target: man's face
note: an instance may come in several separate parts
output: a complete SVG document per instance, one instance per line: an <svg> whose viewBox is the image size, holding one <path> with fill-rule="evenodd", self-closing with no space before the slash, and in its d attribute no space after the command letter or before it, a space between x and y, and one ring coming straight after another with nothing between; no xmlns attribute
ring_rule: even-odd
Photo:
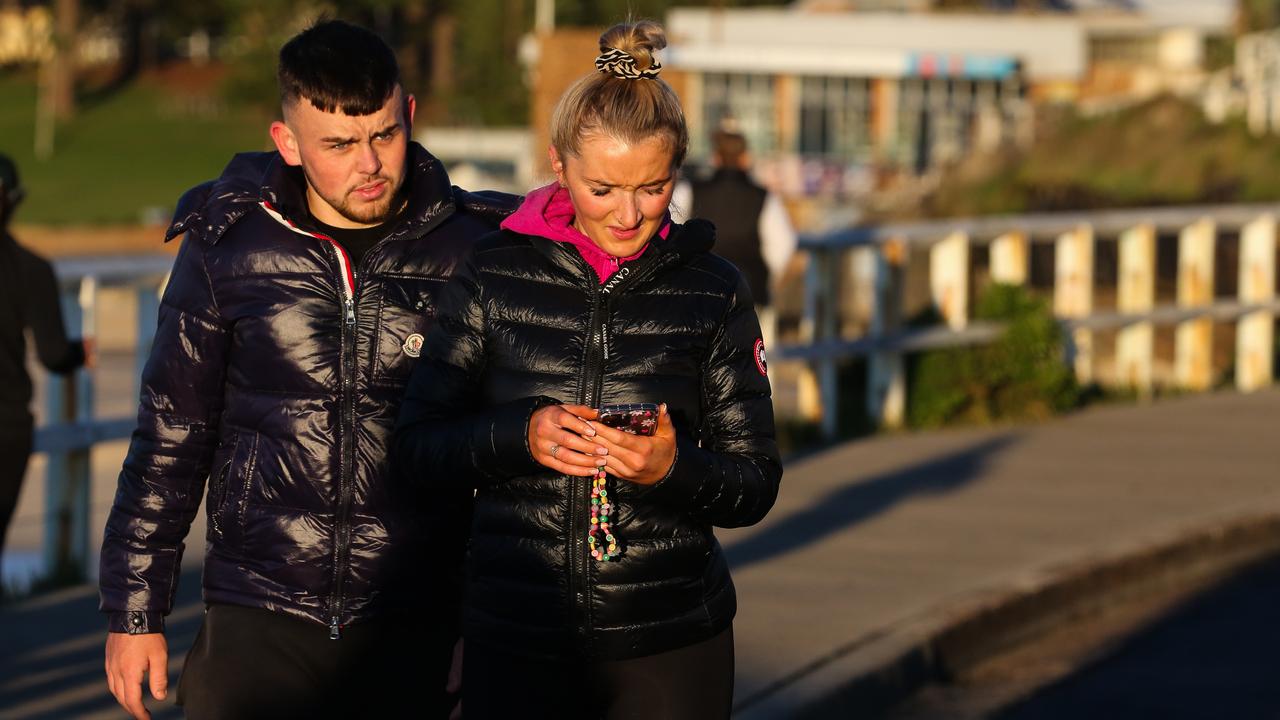
<svg viewBox="0 0 1280 720"><path fill-rule="evenodd" d="M398 86L380 110L369 115L357 116L320 111L305 98L284 109L284 121L271 124L271 135L284 160L290 165L300 165L306 177L308 205L314 218L327 225L346 228L370 227L383 223L400 209L401 191L406 178L406 156L416 100Z"/></svg>

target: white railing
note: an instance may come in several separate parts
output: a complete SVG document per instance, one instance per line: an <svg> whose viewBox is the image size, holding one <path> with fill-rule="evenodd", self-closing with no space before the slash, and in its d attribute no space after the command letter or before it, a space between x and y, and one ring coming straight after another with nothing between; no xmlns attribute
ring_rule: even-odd
<svg viewBox="0 0 1280 720"><path fill-rule="evenodd" d="M46 420L36 431L34 450L48 454L43 551L43 567L47 570L78 568L83 572L88 569L90 540L90 451L95 444L129 437L136 423L136 416L97 418L93 410L94 372L82 369L66 377L49 376L45 392ZM53 262L62 292L63 319L71 335L98 337L99 292L105 288L124 288L137 298L136 365L133 397L137 397L138 384L154 335L160 295L173 262L173 256L158 254L154 255L64 259Z"/></svg>
<svg viewBox="0 0 1280 720"><path fill-rule="evenodd" d="M1001 330L1001 326L970 321L971 248L988 246L990 281L1028 285L1032 245L1047 243L1053 246L1052 308L1064 327L1069 361L1081 383L1097 382L1094 333L1101 330L1118 330L1114 360L1117 371L1101 381L1149 394L1153 389L1154 327L1176 326L1173 385L1183 390L1202 391L1213 385L1213 323L1236 324L1234 382L1242 392L1260 388L1274 381L1274 321L1280 309L1276 291L1276 223L1280 204L1164 208L1044 214L858 227L801 239L800 250L808 255L799 342L779 348L779 358L806 361L811 369L800 380L800 414L821 422L825 435L835 437L839 392L837 363L857 356L868 359L867 414L886 427L902 425L906 406L905 354L920 350L990 342ZM945 322L937 327L912 329L904 326L905 295L914 255L926 254L928 297ZM1176 301L1156 305L1157 236L1177 235ZM1217 245L1226 236L1238 237L1237 291L1232 299L1216 297L1214 285ZM1095 244L1104 239L1117 241L1116 285L1104 288L1095 283ZM1115 310L1095 311L1095 293L1115 292ZM864 316L862 322L849 322L851 314Z"/></svg>

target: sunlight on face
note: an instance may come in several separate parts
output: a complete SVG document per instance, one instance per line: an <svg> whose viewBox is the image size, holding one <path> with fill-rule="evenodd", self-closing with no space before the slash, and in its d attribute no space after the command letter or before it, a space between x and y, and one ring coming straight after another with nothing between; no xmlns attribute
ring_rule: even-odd
<svg viewBox="0 0 1280 720"><path fill-rule="evenodd" d="M406 158L415 100L397 87L385 104L372 115L356 116L321 111L304 99L285 109L285 121L272 124L272 137L286 162L291 165L301 165L308 182L307 199L312 215L320 222L337 227L368 227L382 223L399 210L402 200L400 192L406 177Z"/></svg>
<svg viewBox="0 0 1280 720"><path fill-rule="evenodd" d="M560 183L568 189L575 212L574 226L602 249L616 257L633 256L657 233L666 214L676 179L673 151L665 138L656 136L637 143L629 143L607 135L593 134L584 138L578 155L560 156L554 147L550 150L552 167Z"/></svg>

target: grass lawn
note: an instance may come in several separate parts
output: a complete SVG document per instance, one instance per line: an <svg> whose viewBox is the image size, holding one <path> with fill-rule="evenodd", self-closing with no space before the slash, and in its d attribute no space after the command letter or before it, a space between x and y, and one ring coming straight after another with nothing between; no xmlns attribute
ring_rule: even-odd
<svg viewBox="0 0 1280 720"><path fill-rule="evenodd" d="M167 218L180 194L190 187L218 175L234 152L268 149L270 141L266 131L270 118L245 110L224 107L215 92L193 92L174 76L144 78L104 98L84 100L75 119L56 128L54 156L41 162L34 158L35 89L32 72L0 74L0 150L16 160L28 193L15 218L18 223L52 225L137 224L147 212Z"/></svg>
<svg viewBox="0 0 1280 720"><path fill-rule="evenodd" d="M1117 112L1092 118L1069 117L1050 124L1031 148L997 163L977 162L971 167L959 167L944 179L937 194L930 199L925 213L937 217L1142 206L1273 201L1280 198L1280 137L1253 137L1239 118L1219 125L1206 121L1197 106L1176 98L1163 97Z"/></svg>

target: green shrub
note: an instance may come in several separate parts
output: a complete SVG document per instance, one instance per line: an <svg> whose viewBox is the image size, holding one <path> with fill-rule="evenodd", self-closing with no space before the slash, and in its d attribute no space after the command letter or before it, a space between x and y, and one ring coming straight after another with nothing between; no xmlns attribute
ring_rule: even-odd
<svg viewBox="0 0 1280 720"><path fill-rule="evenodd" d="M911 359L909 374L908 421L913 427L924 428L953 424L982 424L1000 420L1038 419L1047 417L1075 406L1080 392L1071 371L1064 362L1061 331L1044 300L1034 297L1022 287L998 284L990 287L979 301L976 311L976 319L1005 323L1006 329L998 339L989 345L924 352Z"/></svg>

